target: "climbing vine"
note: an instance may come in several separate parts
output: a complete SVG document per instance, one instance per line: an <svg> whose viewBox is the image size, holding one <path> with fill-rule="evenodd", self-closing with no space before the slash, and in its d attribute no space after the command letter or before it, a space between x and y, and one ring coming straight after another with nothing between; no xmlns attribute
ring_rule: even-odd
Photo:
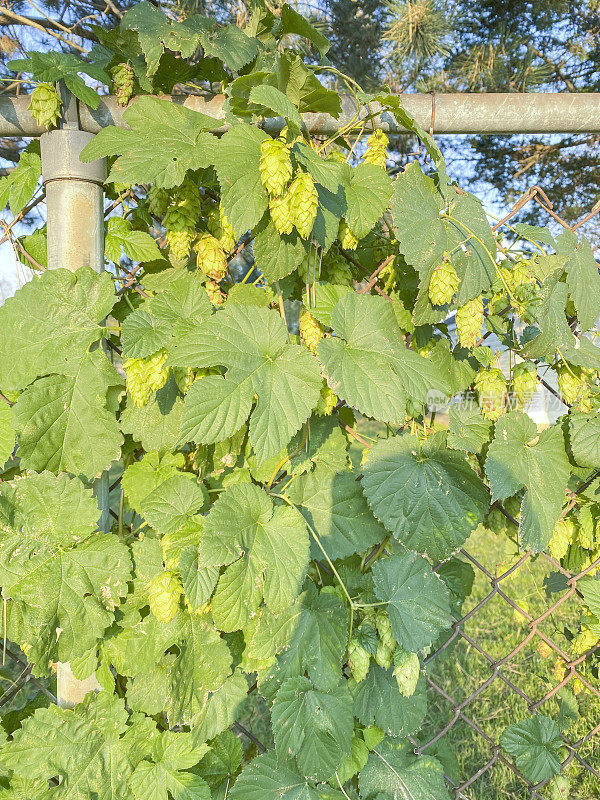
<svg viewBox="0 0 600 800"><path fill-rule="evenodd" d="M444 753L418 755L419 731L427 713L427 658L446 642L473 584L473 571L459 551L480 523L518 540L523 551L547 551L564 572L583 572L580 622L571 635L573 653L593 653L600 634L600 584L593 574L600 554L600 458L600 356L594 327L600 312L600 276L586 237L521 224L492 227L479 200L450 179L435 140L412 121L392 94L368 94L327 64L328 41L287 4L279 17L257 9L244 30L198 15L177 23L146 1L126 12L117 30L101 30L87 61L62 53L31 53L11 66L32 81L30 112L48 129L61 118L57 80L93 109L103 100L90 84L102 85L115 95L127 127L107 126L85 147L82 160L109 157L104 271L47 269L44 227L18 240L18 254L36 273L0 310L0 460L6 463L0 491L0 571L7 641L21 648L37 677L52 675L61 661L82 681L95 673L98 689L72 710L49 704L7 722L0 754L6 798L230 798L236 800L447 798ZM501 745L531 782L550 781L554 792L569 791L560 764L567 758L557 724L538 714L508 727ZM17 215L32 197L41 173L35 142L24 150L19 168L0 181L0 203ZM386 170L388 140L382 122L411 130L423 153L392 179ZM557 422L541 432L523 410L540 384L552 384L554 374L565 406ZM332 136L311 135L302 114L342 115L342 93L357 109ZM94 487L109 472L110 524L102 530ZM262 740L237 738L251 701L261 718ZM500 368L499 351L510 352L510 371ZM178 86L177 102L160 98ZM221 93L223 115L213 117Z"/></svg>

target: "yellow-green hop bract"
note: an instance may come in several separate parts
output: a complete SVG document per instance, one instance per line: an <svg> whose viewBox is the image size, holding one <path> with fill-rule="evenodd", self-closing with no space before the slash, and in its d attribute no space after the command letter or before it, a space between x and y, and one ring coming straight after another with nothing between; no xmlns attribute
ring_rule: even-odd
<svg viewBox="0 0 600 800"><path fill-rule="evenodd" d="M317 211L318 201L318 195L311 175L300 170L296 175L289 189L290 197L290 203L294 225L300 236L304 239L309 239L313 226Z"/></svg>
<svg viewBox="0 0 600 800"><path fill-rule="evenodd" d="M47 129L55 125L61 110L61 103L60 96L53 85L46 83L39 83L31 94L28 109L38 124L43 126Z"/></svg>
<svg viewBox="0 0 600 800"><path fill-rule="evenodd" d="M201 209L201 201L198 188L192 180L186 179L178 189L172 203L167 210L163 222L166 232L166 239L173 257L179 260L185 259L189 254L192 242L196 234L196 229Z"/></svg>
<svg viewBox="0 0 600 800"><path fill-rule="evenodd" d="M322 267L322 278L331 284L352 286L354 281L351 269L346 259L336 251L331 251L323 258Z"/></svg>
<svg viewBox="0 0 600 800"><path fill-rule="evenodd" d="M274 139L266 139L261 144L261 154L259 164L260 179L270 195L280 196L284 190L292 176L292 165L289 147L282 141Z"/></svg>
<svg viewBox="0 0 600 800"><path fill-rule="evenodd" d="M389 142L388 136L381 129L377 129L368 137L367 146L364 156L364 161L380 167L385 170L387 162L387 146Z"/></svg>
<svg viewBox="0 0 600 800"><path fill-rule="evenodd" d="M482 330L484 318L483 298L479 296L460 307L456 312L456 325L459 341L462 346L471 349L476 345Z"/></svg>
<svg viewBox="0 0 600 800"><path fill-rule="evenodd" d="M204 233L200 237L194 248L197 254L197 266L207 276L216 281L220 281L223 277L227 269L227 261L223 250L218 240L212 235L208 233Z"/></svg>
<svg viewBox="0 0 600 800"><path fill-rule="evenodd" d="M429 297L433 305L441 306L450 303L459 285L460 281L455 269L451 263L448 255L446 254L442 261L434 270L431 276L428 289Z"/></svg>
<svg viewBox="0 0 600 800"><path fill-rule="evenodd" d="M323 326L311 315L309 311L305 310L301 313L299 320L299 327L300 335L302 340L311 352L316 352L317 346L323 335Z"/></svg>
<svg viewBox="0 0 600 800"><path fill-rule="evenodd" d="M537 369L535 364L530 361L523 361L514 365L512 372L512 390L520 408L524 407L531 399L537 388Z"/></svg>
<svg viewBox="0 0 600 800"><path fill-rule="evenodd" d="M555 559L560 560L566 555L570 545L573 541L576 531L576 524L571 516L558 520L555 526L552 536L548 545L548 549L550 553Z"/></svg>
<svg viewBox="0 0 600 800"><path fill-rule="evenodd" d="M133 93L135 77L133 68L127 62L123 62L112 68L111 72L113 79L117 101L120 106L126 106L131 98Z"/></svg>
<svg viewBox="0 0 600 800"><path fill-rule="evenodd" d="M166 570L156 575L151 581L148 588L148 599L151 612L159 622L166 624L174 618L178 611L180 598L183 592L180 581L176 573L170 570Z"/></svg>
<svg viewBox="0 0 600 800"><path fill-rule="evenodd" d="M269 209L272 220L279 234L291 234L294 224L294 216L292 212L291 199L291 195L289 191L285 191L281 197L272 197L269 202Z"/></svg>
<svg viewBox="0 0 600 800"><path fill-rule="evenodd" d="M391 666L396 645L393 636L391 626L387 612L383 609L378 609L375 620L378 633L378 644L375 659L378 665L385 669Z"/></svg>
<svg viewBox="0 0 600 800"><path fill-rule="evenodd" d="M358 239L351 230L344 218L340 222L338 237L342 248L346 250L356 250L358 243Z"/></svg>
<svg viewBox="0 0 600 800"><path fill-rule="evenodd" d="M482 415L487 419L492 421L496 421L501 417L505 410L506 392L506 382L503 374L501 370L494 368L489 369L481 369L476 376L474 383Z"/></svg>
<svg viewBox="0 0 600 800"><path fill-rule="evenodd" d="M401 694L407 697L411 697L414 693L418 682L420 671L420 662L417 654L405 650L401 648L397 648L394 653L393 661L394 665L394 669L393 674L396 678L399 690Z"/></svg>
<svg viewBox="0 0 600 800"><path fill-rule="evenodd" d="M337 396L331 388L324 381L324 385L321 389L320 396L314 411L318 416L327 416L331 414L336 405L338 400Z"/></svg>
<svg viewBox="0 0 600 800"><path fill-rule="evenodd" d="M367 650L362 647L356 639L352 638L348 646L348 665L356 682L361 682L368 674L370 662L370 656Z"/></svg>
<svg viewBox="0 0 600 800"><path fill-rule="evenodd" d="M169 367L164 367L168 354L166 350L160 350L147 358L129 358L122 361L126 376L127 389L135 405L139 407L146 405L154 393L164 386L168 378L169 372Z"/></svg>
<svg viewBox="0 0 600 800"><path fill-rule="evenodd" d="M230 252L234 247L236 243L236 239L234 231L228 220L224 210L221 204L218 206L213 206L208 214L207 225L209 232L218 240L220 245L224 252Z"/></svg>

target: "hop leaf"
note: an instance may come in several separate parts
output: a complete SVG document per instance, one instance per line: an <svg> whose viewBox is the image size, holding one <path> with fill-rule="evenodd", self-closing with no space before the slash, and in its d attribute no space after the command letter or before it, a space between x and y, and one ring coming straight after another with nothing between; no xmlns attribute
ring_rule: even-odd
<svg viewBox="0 0 600 800"><path fill-rule="evenodd" d="M387 160L387 147L389 139L385 132L380 129L376 129L368 138L367 143L367 147L364 156L364 161L386 170Z"/></svg>
<svg viewBox="0 0 600 800"><path fill-rule="evenodd" d="M317 211L318 201L318 197L312 176L305 172L299 171L293 181L289 189L290 197L290 202L294 224L300 236L304 239L309 239Z"/></svg>
<svg viewBox="0 0 600 800"><path fill-rule="evenodd" d="M299 328L301 339L311 352L316 353L318 343L323 336L323 326L312 316L308 310L304 310L301 314L299 320Z"/></svg>
<svg viewBox="0 0 600 800"><path fill-rule="evenodd" d="M474 383L478 396L478 400L483 417L491 421L496 421L501 417L505 410L506 392L506 384L504 376L500 369L493 368L491 369L483 369L478 372L476 377Z"/></svg>
<svg viewBox="0 0 600 800"><path fill-rule="evenodd" d="M43 125L47 129L55 125L61 109L61 100L55 88L51 84L45 83L39 83L31 94L28 109L39 125Z"/></svg>
<svg viewBox="0 0 600 800"><path fill-rule="evenodd" d="M131 98L133 92L135 76L133 68L127 62L122 62L114 67L111 71L113 79L117 101L120 106L126 106Z"/></svg>
<svg viewBox="0 0 600 800"><path fill-rule="evenodd" d="M456 326L460 344L464 347L471 349L475 346L480 334L483 325L484 319L483 298L480 296L458 308L456 315Z"/></svg>
<svg viewBox="0 0 600 800"><path fill-rule="evenodd" d="M260 152L261 150L259 169L261 180L269 194L278 197L282 194L292 176L292 166L289 147L283 141L271 139L266 139L261 143Z"/></svg>
<svg viewBox="0 0 600 800"><path fill-rule="evenodd" d="M179 608L179 601L183 591L180 581L176 573L170 570L166 570L156 575L151 581L148 588L148 598L150 609L158 621L165 624L169 623L175 616Z"/></svg>
<svg viewBox="0 0 600 800"><path fill-rule="evenodd" d="M223 277L227 269L227 262L223 250L219 241L212 235L208 233L203 233L194 248L197 254L197 266L202 272L215 281L220 281Z"/></svg>
<svg viewBox="0 0 600 800"><path fill-rule="evenodd" d="M147 404L153 394L165 385L169 374L169 368L165 364L168 353L163 349L146 358L131 358L123 360L123 367L126 373L127 388L136 406L141 407Z"/></svg>
<svg viewBox="0 0 600 800"><path fill-rule="evenodd" d="M446 254L444 258L435 269L431 277L428 290L430 299L432 304L440 306L450 303L460 283L460 279Z"/></svg>

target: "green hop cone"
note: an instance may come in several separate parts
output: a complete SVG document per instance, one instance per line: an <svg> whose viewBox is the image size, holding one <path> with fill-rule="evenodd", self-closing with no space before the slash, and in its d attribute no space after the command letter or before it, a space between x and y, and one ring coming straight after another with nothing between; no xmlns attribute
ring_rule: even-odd
<svg viewBox="0 0 600 800"><path fill-rule="evenodd" d="M151 186L147 193L148 207L151 214L156 217L162 217L165 213L169 204L169 194L168 190L154 186Z"/></svg>
<svg viewBox="0 0 600 800"><path fill-rule="evenodd" d="M445 254L443 260L434 270L431 276L428 289L429 297L433 305L441 306L450 303L460 283L460 279L450 261L448 254Z"/></svg>
<svg viewBox="0 0 600 800"><path fill-rule="evenodd" d="M478 340L483 326L484 318L483 298L480 296L457 309L456 313L456 325L459 341L461 346L471 349L475 346Z"/></svg>
<svg viewBox="0 0 600 800"><path fill-rule="evenodd" d="M341 219L339 227L338 238L343 249L348 250L356 250L358 243L358 239L351 230L345 219Z"/></svg>
<svg viewBox="0 0 600 800"><path fill-rule="evenodd" d="M338 285L352 286L354 281L351 269L345 258L340 254L331 250L323 260L322 266L323 276L326 281L333 284Z"/></svg>
<svg viewBox="0 0 600 800"><path fill-rule="evenodd" d="M318 201L318 195L311 175L300 170L296 175L289 189L290 199L290 203L294 225L300 236L304 239L309 239L313 226L317 211Z"/></svg>
<svg viewBox="0 0 600 800"><path fill-rule="evenodd" d="M410 697L414 694L420 674L420 662L417 654L410 652L398 647L395 651L393 657L394 669L393 674L397 681L400 693L406 697Z"/></svg>
<svg viewBox="0 0 600 800"><path fill-rule="evenodd" d="M530 361L523 361L514 365L512 372L512 391L518 402L519 408L522 408L529 403L537 388L537 369L535 364Z"/></svg>
<svg viewBox="0 0 600 800"><path fill-rule="evenodd" d="M61 98L53 85L46 83L39 83L31 94L28 109L38 124L43 126L48 130L50 127L55 126L61 110Z"/></svg>
<svg viewBox="0 0 600 800"><path fill-rule="evenodd" d="M379 609L376 614L375 621L379 639L375 659L379 666L385 669L389 668L392 664L394 651L396 647L395 641L393 637L391 626L387 612L383 609Z"/></svg>
<svg viewBox="0 0 600 800"><path fill-rule="evenodd" d="M348 665L353 676L358 684L365 679L368 673L370 664L370 655L367 650L362 647L356 639L352 638L349 643L348 648Z"/></svg>
<svg viewBox="0 0 600 800"><path fill-rule="evenodd" d="M178 611L180 598L183 592L181 584L176 573L170 570L166 570L156 575L151 581L148 588L148 598L151 612L159 622L166 624L174 618Z"/></svg>
<svg viewBox="0 0 600 800"><path fill-rule="evenodd" d="M330 387L325 382L320 392L320 396L314 409L314 413L320 416L328 416L331 414L337 403L338 399L336 395Z"/></svg>
<svg viewBox="0 0 600 800"><path fill-rule="evenodd" d="M133 93L135 78L133 68L127 63L123 62L112 68L111 72L113 79L117 101L120 106L126 106L131 98Z"/></svg>
<svg viewBox="0 0 600 800"><path fill-rule="evenodd" d="M310 351L315 353L319 342L323 337L323 326L312 316L308 310L304 310L300 315L299 322L299 330L301 339Z"/></svg>
<svg viewBox="0 0 600 800"><path fill-rule="evenodd" d="M548 785L550 793L550 800L570 800L571 796L571 790L569 778L563 774L555 775Z"/></svg>
<svg viewBox="0 0 600 800"><path fill-rule="evenodd" d="M226 253L230 252L235 247L236 239L234 231L227 218L224 210L221 204L218 206L213 206L209 212L207 219L207 223L208 231L218 240L222 250Z"/></svg>
<svg viewBox="0 0 600 800"><path fill-rule="evenodd" d="M389 141L388 137L381 129L377 129L368 137L367 146L364 156L364 162L378 166L385 170L387 163L387 148Z"/></svg>
<svg viewBox="0 0 600 800"><path fill-rule="evenodd" d="M564 402L568 405L573 405L579 402L589 394L589 389L586 381L580 369L574 366L567 366L563 364L557 370L558 387Z"/></svg>
<svg viewBox="0 0 600 800"><path fill-rule="evenodd" d="M216 281L221 281L227 269L227 261L222 248L218 240L212 235L208 233L203 233L194 247L197 254L197 266L207 276Z"/></svg>
<svg viewBox="0 0 600 800"><path fill-rule="evenodd" d="M266 139L261 144L261 154L259 164L260 179L270 195L278 196L282 194L292 175L292 165L289 148L284 142L273 139Z"/></svg>
<svg viewBox="0 0 600 800"><path fill-rule="evenodd" d="M129 358L122 361L126 376L127 389L135 405L139 407L146 405L154 393L164 386L168 378L170 368L164 366L168 355L167 351L163 349L146 358Z"/></svg>
<svg viewBox="0 0 600 800"><path fill-rule="evenodd" d="M503 374L501 370L496 368L482 369L476 374L474 385L477 392L479 404L483 417L491 421L496 421L501 417L505 410L506 392L506 382Z"/></svg>
<svg viewBox="0 0 600 800"><path fill-rule="evenodd" d="M201 202L198 188L192 180L186 179L179 188L171 204L167 210L163 222L166 232L166 237L172 256L178 260L184 260L189 254L192 242L196 234L196 229L201 209Z"/></svg>
<svg viewBox="0 0 600 800"><path fill-rule="evenodd" d="M173 367L173 375L177 385L181 393L185 395L195 378L195 374L193 369L189 367Z"/></svg>
<svg viewBox="0 0 600 800"><path fill-rule="evenodd" d="M558 560L564 558L576 534L576 526L574 521L570 516L557 521L552 536L548 545L548 550L553 557Z"/></svg>
<svg viewBox="0 0 600 800"><path fill-rule="evenodd" d="M205 289L210 300L212 304L216 307L222 306L226 300L225 295L220 289L219 284L215 281L208 280L204 285Z"/></svg>
<svg viewBox="0 0 600 800"><path fill-rule="evenodd" d="M272 220L279 234L291 234L294 224L294 217L291 205L291 195L288 190L280 197L272 197L269 202L269 209Z"/></svg>
<svg viewBox="0 0 600 800"><path fill-rule="evenodd" d="M571 651L577 656L582 655L592 648L597 644L599 637L590 627L582 627L580 632L571 642Z"/></svg>

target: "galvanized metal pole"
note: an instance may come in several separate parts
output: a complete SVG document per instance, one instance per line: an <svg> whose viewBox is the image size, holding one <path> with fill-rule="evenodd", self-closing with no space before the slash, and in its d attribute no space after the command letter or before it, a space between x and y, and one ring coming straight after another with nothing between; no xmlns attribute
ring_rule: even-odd
<svg viewBox="0 0 600 800"><path fill-rule="evenodd" d="M47 219L48 269L65 268L74 271L85 265L99 272L104 268L104 228L103 183L106 177L106 159L83 164L78 157L81 151L94 135L78 129L78 107L74 97L61 86L63 98L63 120L59 129L44 133L40 137L43 179L46 195ZM86 693L99 687L94 674L82 682L75 678L68 663L59 662L57 668L57 685L58 705L70 707L81 701ZM95 482L94 488L101 514L99 525L105 532L110 528L108 494L109 484L108 471Z"/></svg>

